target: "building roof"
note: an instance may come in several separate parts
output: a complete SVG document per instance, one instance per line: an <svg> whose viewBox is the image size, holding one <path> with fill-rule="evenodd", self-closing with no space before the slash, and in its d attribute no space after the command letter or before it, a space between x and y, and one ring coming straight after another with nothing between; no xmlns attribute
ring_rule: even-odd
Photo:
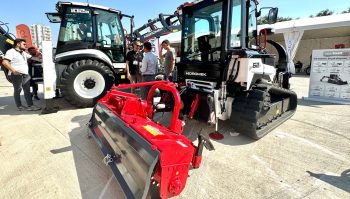
<svg viewBox="0 0 350 199"><path fill-rule="evenodd" d="M350 36L350 13L345 14L339 14L327 16L308 18L298 19L289 21L279 22L271 25L267 24L258 26L259 30L263 28L273 28L275 35L269 35L269 39L275 41L280 42L284 41L283 33L304 30L303 39L317 39L324 38L341 37ZM181 32L177 32L179 33L170 34L166 36L162 37L162 39L167 39L174 43L179 43L181 40Z"/></svg>

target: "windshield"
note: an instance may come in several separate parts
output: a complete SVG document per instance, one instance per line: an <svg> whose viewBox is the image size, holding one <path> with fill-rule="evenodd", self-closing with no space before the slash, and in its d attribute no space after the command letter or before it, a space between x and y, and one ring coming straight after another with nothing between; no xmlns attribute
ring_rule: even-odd
<svg viewBox="0 0 350 199"><path fill-rule="evenodd" d="M86 8L72 7L68 7L66 11L66 15L65 15L63 20L62 21L60 29L58 42L62 44L62 45L68 42L80 41L87 42L91 42L93 41L92 30L92 25L91 10Z"/></svg>
<svg viewBox="0 0 350 199"><path fill-rule="evenodd" d="M124 43L125 43L122 25L121 24L119 15L117 13L109 12L101 10L96 10L97 34L97 41L107 56L109 56L113 62L124 62L125 58Z"/></svg>
<svg viewBox="0 0 350 199"><path fill-rule="evenodd" d="M253 2L255 1L251 1L249 9L248 18L248 27L249 47L250 48L256 49L257 48L253 32L256 31L257 25L257 21L255 16L256 10L257 8L255 3Z"/></svg>
<svg viewBox="0 0 350 199"><path fill-rule="evenodd" d="M242 10L241 5L241 1L239 0L235 0L232 2L232 6L231 23L231 28L230 43L230 47L235 48L241 47L241 14Z"/></svg>
<svg viewBox="0 0 350 199"><path fill-rule="evenodd" d="M99 10L96 18L97 22L97 39L99 43L101 43L106 47L119 46L123 46L124 44L123 30L117 13L112 13L101 10Z"/></svg>
<svg viewBox="0 0 350 199"><path fill-rule="evenodd" d="M195 60L198 61L218 61L219 59L221 43L221 30L222 8L222 2L218 2L210 6L205 7L201 9L195 10L193 12L185 14L183 19L184 23L183 34L183 41L184 46L183 53L183 59L189 61Z"/></svg>

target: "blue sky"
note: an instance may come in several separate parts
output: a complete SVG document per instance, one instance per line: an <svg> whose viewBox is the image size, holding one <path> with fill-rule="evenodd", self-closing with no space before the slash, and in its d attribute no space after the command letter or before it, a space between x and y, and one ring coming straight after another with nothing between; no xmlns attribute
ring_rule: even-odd
<svg viewBox="0 0 350 199"><path fill-rule="evenodd" d="M15 34L15 26L19 24L23 23L29 26L34 23L39 24L50 25L52 29L54 41L56 41L58 29L58 25L49 23L44 13L47 12L54 12L57 0L16 0L15 4L8 0L1 0L0 22L1 21L9 23L10 31ZM135 16L135 23L136 27L140 26L145 23L148 19L153 19L160 13L173 13L179 5L186 1L193 1L191 0L153 0L149 1L145 0L89 0L90 3L114 8L122 11L123 13ZM320 11L327 8L338 13L350 7L350 3L349 0L335 0L331 1L327 0L260 0L260 7L269 6L279 7L279 16L297 18L306 18L312 14L314 15ZM83 3L87 1L79 1Z"/></svg>

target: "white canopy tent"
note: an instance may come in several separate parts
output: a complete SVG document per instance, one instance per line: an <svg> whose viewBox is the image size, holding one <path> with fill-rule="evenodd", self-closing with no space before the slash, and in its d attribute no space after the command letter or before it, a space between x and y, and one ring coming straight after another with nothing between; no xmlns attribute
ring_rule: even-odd
<svg viewBox="0 0 350 199"><path fill-rule="evenodd" d="M311 41L305 45L310 48L308 52L305 50L300 54L304 54L304 57L308 57L313 49L318 49L323 47L320 45L310 45L310 42L314 42L313 39L322 39L350 37L350 12L345 14L341 14L319 17L298 19L289 21L281 22L269 25L262 25L258 26L258 30L265 28L273 28L274 34L268 36L268 39L272 40L279 43L284 43L287 51L289 63L288 64L288 68L290 72L295 73L295 69L293 61L296 55L298 50L299 45L307 40ZM181 32L176 33L167 35L168 36L161 37L161 40L168 39L171 43L180 45L179 44L181 41ZM332 42L328 42L327 48L334 48L331 44L334 40ZM345 41L350 44L350 38Z"/></svg>
<svg viewBox="0 0 350 199"><path fill-rule="evenodd" d="M269 39L278 42L285 42L285 45L288 56L289 63L288 64L288 68L290 72L295 73L295 69L293 61L299 46L301 40L314 39L330 38L339 37L345 37L350 36L350 12L345 14L340 14L320 17L308 18L294 20L282 22L270 25L262 25L258 27L259 30L265 28L272 28L275 34L269 36Z"/></svg>

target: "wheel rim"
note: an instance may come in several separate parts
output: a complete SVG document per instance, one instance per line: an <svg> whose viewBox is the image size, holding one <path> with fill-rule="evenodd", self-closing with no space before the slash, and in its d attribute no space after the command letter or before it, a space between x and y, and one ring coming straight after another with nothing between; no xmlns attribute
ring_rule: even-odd
<svg viewBox="0 0 350 199"><path fill-rule="evenodd" d="M98 72L93 70L86 70L78 74L74 80L74 89L76 93L80 96L84 98L90 98L88 99L94 98L98 96L104 91L105 85L105 80L103 76Z"/></svg>

